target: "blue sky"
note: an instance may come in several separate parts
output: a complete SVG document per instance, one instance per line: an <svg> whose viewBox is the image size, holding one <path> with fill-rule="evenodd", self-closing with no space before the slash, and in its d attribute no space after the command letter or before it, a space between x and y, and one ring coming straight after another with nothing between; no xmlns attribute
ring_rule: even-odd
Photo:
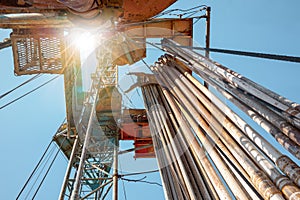
<svg viewBox="0 0 300 200"><path fill-rule="evenodd" d="M180 0L171 7L186 9L201 4L212 6L211 31L211 47L289 55L300 56L300 14L299 10L300 2L296 0L284 1L276 0L272 1L260 0L247 1L242 0L212 1ZM0 161L1 165L0 176L0 187L1 199L14 199L23 185L59 126L65 117L65 107L63 81L63 76L34 93L0 111ZM300 69L300 64L218 54L211 53L212 59L230 68L296 102L300 103L300 83L299 79ZM11 47L0 51L0 95L29 78L28 76L14 76ZM36 199L57 199L67 163L61 154L59 160L54 166L39 193ZM124 182L127 193L127 199L163 199L162 187L150 185ZM155 160L140 160L134 161L132 158L130 162L121 163L125 169L140 171L151 168L155 168ZM44 75L39 79L34 81L8 97L0 100L0 106L49 79L50 75ZM204 46L204 33L205 25L204 20L197 23L194 30L194 39L200 46ZM9 30L0 30L0 40L9 36ZM147 175L147 180L159 181L159 174ZM124 199L122 186L120 186L120 199Z"/></svg>

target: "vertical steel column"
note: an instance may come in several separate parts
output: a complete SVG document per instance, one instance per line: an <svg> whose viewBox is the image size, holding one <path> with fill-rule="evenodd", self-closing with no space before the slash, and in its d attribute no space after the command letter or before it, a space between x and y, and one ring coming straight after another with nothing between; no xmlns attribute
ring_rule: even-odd
<svg viewBox="0 0 300 200"><path fill-rule="evenodd" d="M65 196L66 189L70 175L73 165L74 161L76 157L76 152L78 151L78 147L79 141L78 136L76 136L73 146L72 150L68 164L66 172L64 177L64 181L62 186L61 189L59 197L60 200L63 200L64 198L64 194Z"/></svg>
<svg viewBox="0 0 300 200"><path fill-rule="evenodd" d="M206 10L206 48L205 55L208 59L209 58L209 54L210 42L210 23L211 11L211 7L207 7Z"/></svg>
<svg viewBox="0 0 300 200"><path fill-rule="evenodd" d="M114 169L113 176L113 200L118 200L118 158L119 142L118 134L117 132L115 138L114 155L114 167L113 171Z"/></svg>
<svg viewBox="0 0 300 200"><path fill-rule="evenodd" d="M209 54L210 42L210 23L211 11L211 7L207 7L206 10L206 43L205 47L206 47L205 55L208 59L209 58ZM209 86L209 84L205 81L204 80L204 85L207 89Z"/></svg>
<svg viewBox="0 0 300 200"><path fill-rule="evenodd" d="M87 148L89 144L91 132L92 125L95 109L96 102L98 94L98 90L97 89L95 97L93 101L91 110L87 127L86 132L84 143L82 149L79 166L78 167L74 185L74 189L72 192L70 200L75 200L79 199L79 189L81 185L81 178L83 173L85 162L87 152L88 154Z"/></svg>

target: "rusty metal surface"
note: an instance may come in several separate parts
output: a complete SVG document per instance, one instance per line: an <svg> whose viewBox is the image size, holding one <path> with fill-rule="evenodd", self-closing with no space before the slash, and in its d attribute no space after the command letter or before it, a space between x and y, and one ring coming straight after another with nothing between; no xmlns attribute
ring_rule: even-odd
<svg viewBox="0 0 300 200"><path fill-rule="evenodd" d="M79 15L85 18L91 18L95 17L100 14L101 14L102 10L99 7L97 3L95 3L95 0L84 0L86 1L78 0L66 0L68 1L62 0L57 0L62 3L61 4L66 6L70 12L76 15Z"/></svg>
<svg viewBox="0 0 300 200"><path fill-rule="evenodd" d="M145 39L141 38L132 38L126 37L126 40L122 41L123 42L118 42L111 46L112 50L113 63L119 66L121 66L127 64L132 64L146 57L146 46Z"/></svg>
<svg viewBox="0 0 300 200"><path fill-rule="evenodd" d="M98 94L99 92L99 99L96 106L96 111L97 113L108 112L120 112L121 110L122 95L119 93L115 86L107 86L107 87L99 89Z"/></svg>
<svg viewBox="0 0 300 200"><path fill-rule="evenodd" d="M0 2L0 15L1 19L0 22L0 28L29 28L33 26L36 28L49 27L70 27L71 24L66 15L67 9L64 5L53 0L48 1L34 0L31 5L27 4L22 6L15 4L8 3L3 1Z"/></svg>
<svg viewBox="0 0 300 200"><path fill-rule="evenodd" d="M0 50L11 46L11 39L5 38L7 39L5 39L1 42L0 43Z"/></svg>
<svg viewBox="0 0 300 200"><path fill-rule="evenodd" d="M90 10L95 8L98 5L94 3L96 1L92 0L84 0L86 1L78 0L58 0L58 1L61 7L63 4L64 6L74 10L78 12L86 12Z"/></svg>
<svg viewBox="0 0 300 200"><path fill-rule="evenodd" d="M131 72L127 74L129 75L133 75L137 77L137 81L132 85L125 91L123 92L127 93L133 90L138 87L141 87L145 85L153 84L157 84L157 81L154 75L152 74L148 74L141 72Z"/></svg>
<svg viewBox="0 0 300 200"><path fill-rule="evenodd" d="M67 8L66 6L60 3L55 0L50 0L46 1L40 0L34 0L31 4L19 5L16 3L9 2L5 2L1 1L0 4L0 13L4 14L5 13L29 13L38 12L38 13L47 11L47 12L51 11L54 12L60 10L66 10Z"/></svg>
<svg viewBox="0 0 300 200"><path fill-rule="evenodd" d="M68 138L66 134L67 132L67 124L63 124L59 129L53 138L53 140L60 148L65 156L69 159L71 154L72 149L75 139L76 138L72 137Z"/></svg>
<svg viewBox="0 0 300 200"><path fill-rule="evenodd" d="M43 15L38 15L34 16L25 14L23 16L12 18L7 17L5 18L1 18L0 24L0 28L20 29L29 28L67 28L72 26L71 22L65 17L61 17L57 16L47 17Z"/></svg>
<svg viewBox="0 0 300 200"><path fill-rule="evenodd" d="M21 14L30 13L41 14L41 16L33 18L32 17L24 16L18 19L1 19L0 26L2 28L20 28L19 26L25 27L32 23L36 26L54 26L64 25L69 26L72 24L88 26L96 26L103 23L111 18L120 19L122 23L145 21L159 13L176 1L177 0L170 0L159 2L152 0L148 1L144 0L130 0L104 1L100 5L96 4L94 0L80 1L60 1L53 0L49 1L33 0L31 4L21 5L14 3L6 3L2 1L0 3L0 14L14 14L18 13ZM168 25L166 24L161 24L161 26Z"/></svg>
<svg viewBox="0 0 300 200"><path fill-rule="evenodd" d="M31 74L46 73L59 74L63 73L64 66L63 59L63 52L65 52L65 47L63 38L63 34L62 30L54 29L22 29L18 30L14 30L11 36L13 52L14 60L15 73L18 75Z"/></svg>
<svg viewBox="0 0 300 200"><path fill-rule="evenodd" d="M123 21L131 22L142 21L146 20L156 15L168 7L176 1L177 0L166 0L162 1L152 0L124 0L123 3L124 15L122 18Z"/></svg>
<svg viewBox="0 0 300 200"><path fill-rule="evenodd" d="M58 1L56 0L46 0L48 1L42 0L32 0L31 3L32 1L32 6L37 8L50 9L62 9L66 8L65 6Z"/></svg>
<svg viewBox="0 0 300 200"><path fill-rule="evenodd" d="M295 163L288 157L284 155L277 160L276 164L283 172L289 176L291 180L293 180L295 184L297 184L300 188L300 170L299 166Z"/></svg>
<svg viewBox="0 0 300 200"><path fill-rule="evenodd" d="M141 23L126 24L120 25L120 29L124 31L129 37L134 38L171 38L182 45L190 46L191 44L192 46L193 28L193 19L189 18L187 19L154 19L150 21Z"/></svg>

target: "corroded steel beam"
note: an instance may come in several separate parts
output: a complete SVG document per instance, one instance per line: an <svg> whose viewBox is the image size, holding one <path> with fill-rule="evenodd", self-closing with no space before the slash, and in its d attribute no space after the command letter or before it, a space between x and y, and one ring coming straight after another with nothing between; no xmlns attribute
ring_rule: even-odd
<svg viewBox="0 0 300 200"><path fill-rule="evenodd" d="M123 0L123 4L124 14L122 18L122 20L127 21L144 21L158 14L164 10L172 4L178 0L166 0L162 1L152 0Z"/></svg>
<svg viewBox="0 0 300 200"><path fill-rule="evenodd" d="M0 42L0 50L11 46L12 45L11 40L12 39L6 39L2 42Z"/></svg>

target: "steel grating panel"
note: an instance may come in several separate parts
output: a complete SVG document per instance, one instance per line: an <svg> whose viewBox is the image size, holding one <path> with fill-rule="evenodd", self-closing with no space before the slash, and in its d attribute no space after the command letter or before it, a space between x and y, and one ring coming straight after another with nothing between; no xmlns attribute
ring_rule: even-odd
<svg viewBox="0 0 300 200"><path fill-rule="evenodd" d="M35 74L42 73L59 74L63 73L64 65L64 55L65 47L63 33L62 31L53 30L49 29L21 29L23 30L14 31L11 36L14 60L14 66L16 75Z"/></svg>

